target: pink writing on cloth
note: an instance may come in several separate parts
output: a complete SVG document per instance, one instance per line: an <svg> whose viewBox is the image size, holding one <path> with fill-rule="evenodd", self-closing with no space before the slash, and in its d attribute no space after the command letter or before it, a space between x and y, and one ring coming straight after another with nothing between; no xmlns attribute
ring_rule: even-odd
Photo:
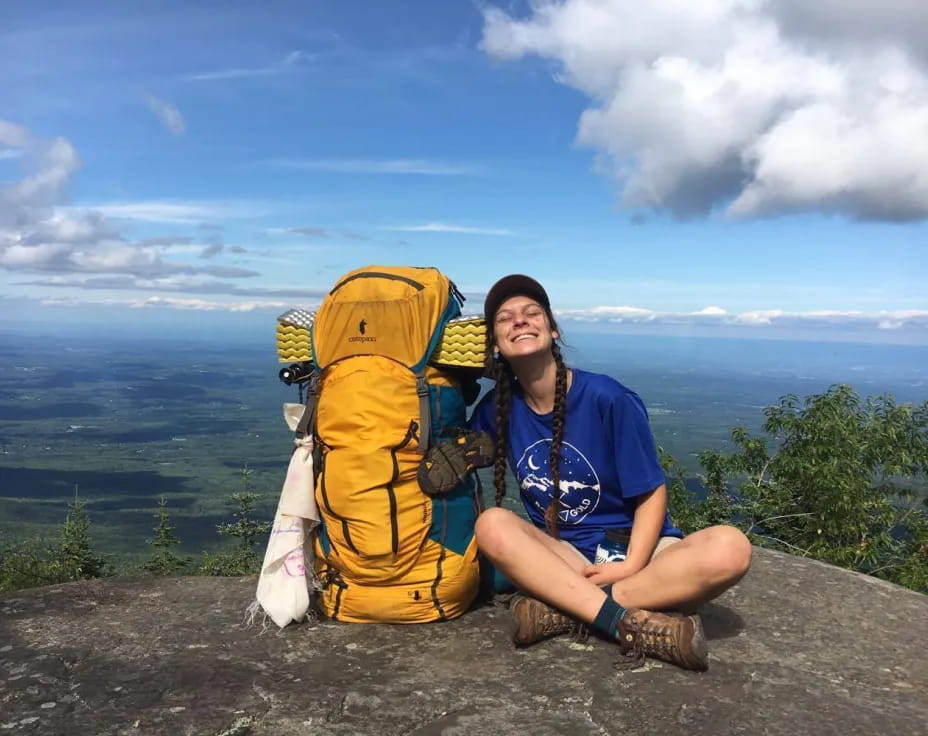
<svg viewBox="0 0 928 736"><path fill-rule="evenodd" d="M312 574L314 559L312 534L320 519L314 496L314 480L311 436L300 440L294 440L296 444L282 489L272 530L269 539L256 592L257 602L267 615L281 628L291 621L301 621L306 615L309 607L311 582L307 580L307 570ZM295 430L304 406L300 404L284 404L284 416L291 430Z"/></svg>

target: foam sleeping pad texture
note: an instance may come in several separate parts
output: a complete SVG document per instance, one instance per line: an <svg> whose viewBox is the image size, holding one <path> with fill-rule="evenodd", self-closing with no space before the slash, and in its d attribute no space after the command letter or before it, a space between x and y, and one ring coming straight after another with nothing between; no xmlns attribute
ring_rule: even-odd
<svg viewBox="0 0 928 736"><path fill-rule="evenodd" d="M485 322L482 317L464 316L449 322L446 326L439 344L429 361L432 365L455 367L480 368L484 365L485 345ZM277 351L280 363L288 363L312 360L311 336L313 314L302 310L290 310L277 318Z"/></svg>

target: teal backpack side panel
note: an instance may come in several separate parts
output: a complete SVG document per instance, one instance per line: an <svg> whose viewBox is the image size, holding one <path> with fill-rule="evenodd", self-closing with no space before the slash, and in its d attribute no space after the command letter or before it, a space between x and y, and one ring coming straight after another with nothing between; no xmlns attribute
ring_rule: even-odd
<svg viewBox="0 0 928 736"><path fill-rule="evenodd" d="M316 530L321 547L324 555L329 556L331 549L331 543L328 537L324 520L321 520Z"/></svg>
<svg viewBox="0 0 928 736"><path fill-rule="evenodd" d="M477 512L475 500L475 480L472 474L460 485L444 497L432 499L432 520L428 537L455 553L463 555L473 539ZM466 407L462 391L456 386L429 386L429 394L433 436L436 442L452 438L466 427Z"/></svg>
<svg viewBox="0 0 928 736"><path fill-rule="evenodd" d="M466 427L466 407L461 389L456 386L429 385L429 392L432 432L432 437L436 442L452 438Z"/></svg>
<svg viewBox="0 0 928 736"><path fill-rule="evenodd" d="M428 537L461 556L465 553L474 536L474 527L477 516L473 476L470 476L452 492L441 498L432 498L432 521Z"/></svg>

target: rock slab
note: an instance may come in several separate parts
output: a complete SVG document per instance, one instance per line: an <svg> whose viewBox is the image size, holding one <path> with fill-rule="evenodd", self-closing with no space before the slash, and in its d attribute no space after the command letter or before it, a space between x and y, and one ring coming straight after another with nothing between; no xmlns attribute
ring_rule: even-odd
<svg viewBox="0 0 928 736"><path fill-rule="evenodd" d="M229 736L296 734L356 735L575 734L648 734L895 735L928 734L928 666L925 655L928 597L862 575L778 553L757 549L751 573L740 585L703 610L710 649L710 671L692 674L655 661L631 673L615 671L616 647L594 639L581 644L564 637L516 651L508 640L508 612L490 604L448 623L414 626L345 624L323 621L278 629L243 626L244 611L254 595L256 579L188 578L87 581L26 591L0 598L0 734L202 734Z"/></svg>

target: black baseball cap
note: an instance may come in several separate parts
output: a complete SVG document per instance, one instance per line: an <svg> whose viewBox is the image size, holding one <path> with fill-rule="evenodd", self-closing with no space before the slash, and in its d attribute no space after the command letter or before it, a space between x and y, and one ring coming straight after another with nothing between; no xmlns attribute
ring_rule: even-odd
<svg viewBox="0 0 928 736"><path fill-rule="evenodd" d="M486 322L492 322L501 304L511 297L516 296L526 296L535 300L550 314L550 304L548 296L545 290L539 282L525 275L519 274L511 274L500 279L493 285L487 294L484 306L484 313Z"/></svg>

